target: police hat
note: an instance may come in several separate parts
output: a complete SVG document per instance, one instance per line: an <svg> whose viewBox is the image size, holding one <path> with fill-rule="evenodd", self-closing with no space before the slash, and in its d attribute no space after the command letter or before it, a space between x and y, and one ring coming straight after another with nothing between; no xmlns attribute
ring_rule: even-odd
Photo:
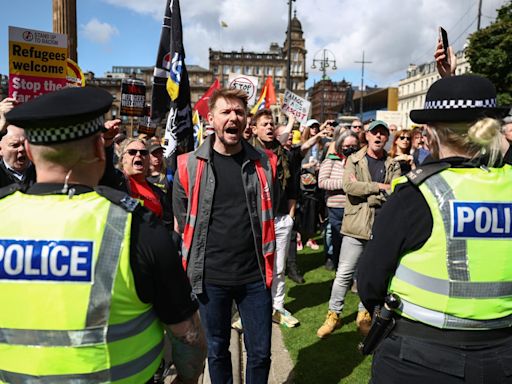
<svg viewBox="0 0 512 384"><path fill-rule="evenodd" d="M60 90L42 95L16 107L6 114L6 119L9 123L25 129L27 139L34 144L46 144L66 142L80 139L94 134L104 129L104 121L103 114L109 110L113 101L113 96L108 92L100 88L92 87L81 88L74 87Z"/></svg>
<svg viewBox="0 0 512 384"><path fill-rule="evenodd" d="M476 75L463 75L443 78L433 83L427 91L424 108L419 110L411 110L410 117L413 122L418 123L453 122L472 122L484 117L489 117L500 118L506 115L510 107L497 107L496 100L496 90L491 81L484 77Z"/></svg>

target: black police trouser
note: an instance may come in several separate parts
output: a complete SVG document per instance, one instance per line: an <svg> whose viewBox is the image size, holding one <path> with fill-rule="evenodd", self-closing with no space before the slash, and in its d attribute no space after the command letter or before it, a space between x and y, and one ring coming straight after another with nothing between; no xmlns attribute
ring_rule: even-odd
<svg viewBox="0 0 512 384"><path fill-rule="evenodd" d="M420 384L441 384L464 383L477 384L512 383L512 337L508 337L502 340L485 342L478 344L451 346L409 336L399 336L393 333L383 341L376 351L373 358L371 384L409 383Z"/></svg>

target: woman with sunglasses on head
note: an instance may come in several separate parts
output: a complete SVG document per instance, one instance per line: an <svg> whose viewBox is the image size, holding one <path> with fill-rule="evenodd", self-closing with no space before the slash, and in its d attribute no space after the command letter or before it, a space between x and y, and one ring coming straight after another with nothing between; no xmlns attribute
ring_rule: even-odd
<svg viewBox="0 0 512 384"><path fill-rule="evenodd" d="M415 169L415 165L411 153L412 139L410 130L399 130L395 132L391 148L389 152L389 156L399 163L401 171L401 175L408 173L411 169Z"/></svg>
<svg viewBox="0 0 512 384"><path fill-rule="evenodd" d="M149 151L146 144L142 139L132 138L124 141L121 148L119 163L119 169L121 169L127 179L127 183L130 196L140 200L142 204L150 210L161 219L166 227L170 228L173 221L172 207L171 203L163 191L153 184L147 181L147 177L149 174Z"/></svg>

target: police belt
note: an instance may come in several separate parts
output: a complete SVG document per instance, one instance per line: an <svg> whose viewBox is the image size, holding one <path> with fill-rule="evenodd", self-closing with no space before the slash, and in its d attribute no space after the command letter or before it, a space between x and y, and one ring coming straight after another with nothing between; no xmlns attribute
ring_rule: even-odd
<svg viewBox="0 0 512 384"><path fill-rule="evenodd" d="M495 341L503 341L503 338L512 337L512 327L490 330L457 330L436 328L428 325L401 317L397 317L395 326L390 334L401 336L410 336L444 344L452 345L454 343L491 343Z"/></svg>

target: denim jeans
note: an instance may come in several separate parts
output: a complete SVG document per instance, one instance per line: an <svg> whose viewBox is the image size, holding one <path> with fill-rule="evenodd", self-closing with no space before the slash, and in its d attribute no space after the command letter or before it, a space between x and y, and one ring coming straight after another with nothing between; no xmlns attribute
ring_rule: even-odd
<svg viewBox="0 0 512 384"><path fill-rule="evenodd" d="M331 227L331 234L333 250L333 255L332 260L337 270L338 266L342 240L343 236L341 233L341 228L344 211L344 208L333 208L329 207L328 210L329 216L329 220Z"/></svg>
<svg viewBox="0 0 512 384"><path fill-rule="evenodd" d="M247 353L246 384L262 384L267 383L270 368L272 312L272 304L270 291L265 286L262 280L257 282L238 286L225 286L209 284L205 284L203 292L198 297L201 320L206 333L208 348L208 366L212 384L229 384L233 383L231 356L229 351L231 328L232 301L236 302L240 315L244 332L244 340Z"/></svg>

